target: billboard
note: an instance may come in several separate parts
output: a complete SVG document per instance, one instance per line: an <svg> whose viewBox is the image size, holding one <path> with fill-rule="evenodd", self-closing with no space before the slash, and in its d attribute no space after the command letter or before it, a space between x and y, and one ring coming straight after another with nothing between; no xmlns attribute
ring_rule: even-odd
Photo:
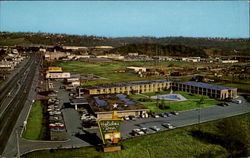
<svg viewBox="0 0 250 158"><path fill-rule="evenodd" d="M49 67L48 70L50 72L62 72L62 68L60 67Z"/></svg>
<svg viewBox="0 0 250 158"><path fill-rule="evenodd" d="M112 143L118 143L118 141L121 137L121 133L119 132L120 128L120 126L122 119L100 119L99 121L98 119L98 124L100 131L103 142L103 144Z"/></svg>

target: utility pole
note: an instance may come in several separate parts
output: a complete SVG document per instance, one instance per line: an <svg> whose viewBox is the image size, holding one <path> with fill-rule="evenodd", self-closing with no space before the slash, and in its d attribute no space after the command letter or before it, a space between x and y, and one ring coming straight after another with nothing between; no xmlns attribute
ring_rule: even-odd
<svg viewBox="0 0 250 158"><path fill-rule="evenodd" d="M20 158L20 152L19 145L19 141L18 130L16 130L16 136L17 150L17 158Z"/></svg>
<svg viewBox="0 0 250 158"><path fill-rule="evenodd" d="M201 104L203 104L204 98L202 97L198 102L199 106L198 115L198 126L200 132L200 130L201 116Z"/></svg>

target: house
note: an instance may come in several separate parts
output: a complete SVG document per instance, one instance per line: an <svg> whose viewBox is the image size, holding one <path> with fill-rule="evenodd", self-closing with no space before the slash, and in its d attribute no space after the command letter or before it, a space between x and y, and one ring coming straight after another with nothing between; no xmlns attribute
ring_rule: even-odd
<svg viewBox="0 0 250 158"><path fill-rule="evenodd" d="M68 72L63 72L61 67L49 67L47 71L46 72L46 79L61 79L70 78L70 73Z"/></svg>
<svg viewBox="0 0 250 158"><path fill-rule="evenodd" d="M89 49L87 47L79 46L63 46L63 49L70 50L84 50Z"/></svg>
<svg viewBox="0 0 250 158"><path fill-rule="evenodd" d="M46 77L46 79L61 79L70 78L70 73L68 72L47 72Z"/></svg>
<svg viewBox="0 0 250 158"><path fill-rule="evenodd" d="M95 57L100 58L104 58L116 60L120 60L124 59L124 56L122 56L118 54L109 54L107 55L99 55Z"/></svg>
<svg viewBox="0 0 250 158"><path fill-rule="evenodd" d="M126 70L128 72L136 72L134 73L142 72L146 72L147 70L147 68L143 67L127 67Z"/></svg>
<svg viewBox="0 0 250 158"><path fill-rule="evenodd" d="M128 53L128 56L138 56L140 54L136 53Z"/></svg>
<svg viewBox="0 0 250 158"><path fill-rule="evenodd" d="M239 61L237 60L221 60L221 63L237 63Z"/></svg>
<svg viewBox="0 0 250 158"><path fill-rule="evenodd" d="M44 55L45 60L50 61L59 60L60 58L67 57L69 54L70 56L70 53L62 52L46 52Z"/></svg>
<svg viewBox="0 0 250 158"><path fill-rule="evenodd" d="M200 62L201 58L199 57L184 57L183 59L182 57L182 61L191 62Z"/></svg>

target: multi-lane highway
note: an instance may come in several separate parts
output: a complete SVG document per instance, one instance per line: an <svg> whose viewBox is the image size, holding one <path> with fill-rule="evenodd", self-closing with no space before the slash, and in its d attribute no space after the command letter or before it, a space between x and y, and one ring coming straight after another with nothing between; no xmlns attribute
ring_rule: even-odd
<svg viewBox="0 0 250 158"><path fill-rule="evenodd" d="M14 126L18 118L20 113L23 108L24 104L27 99L27 95L34 77L36 67L38 64L40 60L40 55L32 54L29 59L29 60L17 74L2 88L0 96L0 150L0 155L4 150Z"/></svg>

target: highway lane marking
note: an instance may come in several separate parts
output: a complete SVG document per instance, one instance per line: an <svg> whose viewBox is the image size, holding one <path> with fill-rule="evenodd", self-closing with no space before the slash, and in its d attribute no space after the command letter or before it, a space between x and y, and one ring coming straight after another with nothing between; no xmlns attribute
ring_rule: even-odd
<svg viewBox="0 0 250 158"><path fill-rule="evenodd" d="M9 106L19 92L21 87L20 81L21 82L22 80L22 84L28 76L28 72L25 76L25 77L20 78L17 82L18 87L15 94L14 95L7 105L8 106L4 106L6 107L1 111L0 115L0 119L1 118L3 114ZM4 101L7 99L6 97ZM13 87L12 92L14 89Z"/></svg>

